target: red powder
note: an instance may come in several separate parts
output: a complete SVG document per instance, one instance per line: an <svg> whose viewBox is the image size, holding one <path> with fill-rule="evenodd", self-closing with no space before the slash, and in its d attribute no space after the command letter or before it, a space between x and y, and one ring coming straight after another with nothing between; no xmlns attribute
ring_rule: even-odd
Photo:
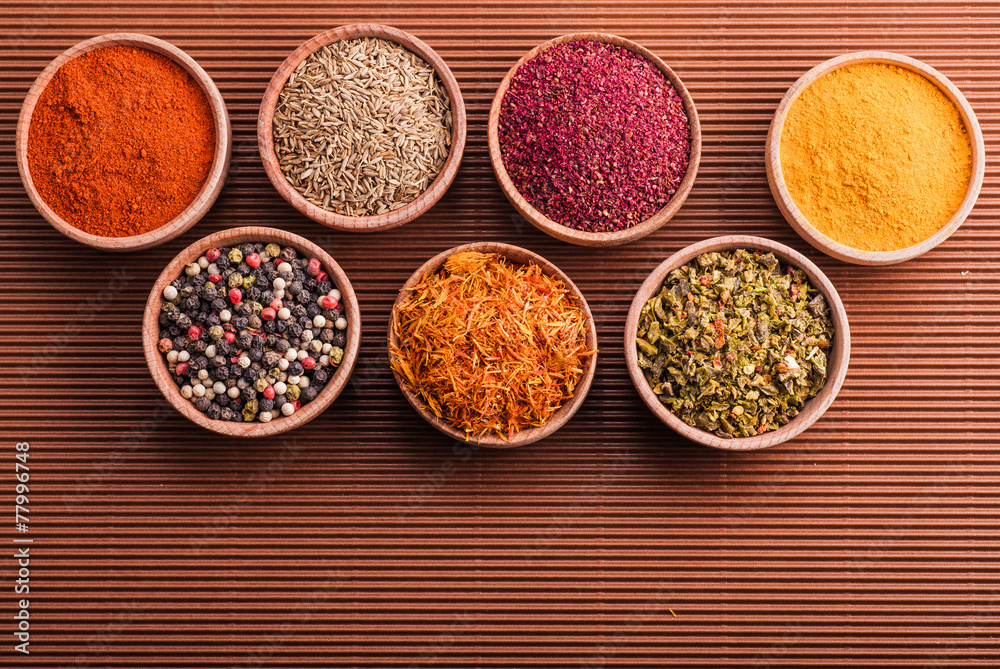
<svg viewBox="0 0 1000 669"><path fill-rule="evenodd" d="M35 185L42 199L64 220L86 232L99 236L122 237L145 233L172 220L194 200L208 176L214 158L215 130L209 100L192 76L178 64L164 56L141 48L114 46L91 51L61 66L40 97L32 115L28 143L28 164Z"/></svg>
<svg viewBox="0 0 1000 669"><path fill-rule="evenodd" d="M514 185L529 203L552 220L575 229L596 232L614 231L632 227L656 213L669 202L687 171L690 154L690 128L682 100L665 75L652 62L630 50L600 42L580 41L554 44L526 62L516 72L502 101L499 122L499 142L504 165Z"/></svg>

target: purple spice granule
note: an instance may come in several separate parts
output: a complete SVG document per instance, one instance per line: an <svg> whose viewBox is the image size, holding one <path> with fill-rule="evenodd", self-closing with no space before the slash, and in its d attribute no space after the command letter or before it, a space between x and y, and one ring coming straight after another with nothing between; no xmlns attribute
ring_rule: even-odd
<svg viewBox="0 0 1000 669"><path fill-rule="evenodd" d="M502 100L499 121L499 145L507 173L516 188L530 204L552 220L568 227L591 232L610 232L632 227L656 213L669 202L687 172L690 154L690 126L681 98L662 71L646 58L627 49L600 42L578 41L553 44L525 63L516 71Z"/></svg>

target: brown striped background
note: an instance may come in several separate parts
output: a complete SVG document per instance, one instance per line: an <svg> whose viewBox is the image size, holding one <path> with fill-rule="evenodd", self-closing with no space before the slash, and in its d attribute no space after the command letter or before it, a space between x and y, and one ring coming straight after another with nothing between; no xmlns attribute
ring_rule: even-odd
<svg viewBox="0 0 1000 669"><path fill-rule="evenodd" d="M217 667L448 666L1000 666L1000 599L997 326L1000 319L1000 108L1000 7L997 3L669 2L340 3L128 2L4 2L0 10L0 468L1 666ZM834 281L850 314L854 345L851 368L839 398L823 419L800 438L762 453L722 453L695 446L666 431L641 404L625 371L620 335L632 294L649 271L670 253L695 241L730 231L768 236L806 252ZM180 45L213 76L229 105L236 143L229 182L211 213L185 236L147 253L102 254L61 238L33 209L19 182L12 142L19 106L32 81L53 57L81 39L120 29L148 33ZM979 115L989 153L985 185L974 213L950 241L916 261L883 269L851 266L817 254L784 224L766 186L762 152L769 119L783 93L802 72L828 57L869 47L906 53L940 69L962 89ZM351 276L364 312L362 357L349 388L322 417L283 438L245 442L215 438L164 407L143 363L139 337L142 306L154 277L178 250L211 231L246 224L280 225L322 244ZM519 219L501 195L489 166L485 135L489 102L504 73L524 51L549 37L582 29L614 32L647 45L676 70L695 98L704 129L704 153L696 187L678 216L657 234L621 249L591 250L555 242ZM397 230L366 236L332 232L300 216L277 195L263 174L254 139L258 102L274 69L300 42L329 27L360 20L385 22L413 33L437 49L458 76L469 110L469 141L462 170L445 199L424 217ZM593 389L579 414L552 439L513 453L458 450L419 418L403 399L386 367L384 333L394 292L426 257L474 239L520 244L553 260L586 292L598 322L602 355ZM31 441L31 657L14 653L13 441Z"/></svg>

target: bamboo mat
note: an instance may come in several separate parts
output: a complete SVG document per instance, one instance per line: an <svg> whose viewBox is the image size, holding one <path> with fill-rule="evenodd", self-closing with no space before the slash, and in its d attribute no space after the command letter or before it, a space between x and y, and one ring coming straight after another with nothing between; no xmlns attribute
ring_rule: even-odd
<svg viewBox="0 0 1000 669"><path fill-rule="evenodd" d="M0 449L2 528L2 666L222 667L991 666L1000 666L1000 598L997 327L1000 320L1000 60L998 3L663 2L347 3L131 2L5 2L0 9ZM807 253L835 282L851 318L853 350L849 375L835 404L818 423L795 441L757 453L720 453L678 439L645 409L627 378L621 340L627 308L638 285L663 258L698 239L736 232L767 236ZM18 180L13 136L20 104L33 80L52 58L81 39L121 29L147 33L181 46L213 76L230 109L235 147L228 184L210 214L184 236L150 251L123 256L96 252L59 236L33 209ZM964 92L979 116L989 155L983 194L969 219L950 240L918 260L882 269L847 265L813 251L781 218L766 185L762 150L770 117L785 90L808 68L838 54L869 48L909 54L942 71ZM140 342L141 311L152 281L180 248L218 229L253 224L281 226L319 243L343 265L359 295L365 323L361 358L348 389L320 419L282 438L240 442L202 432L166 407L145 369ZM494 88L521 53L551 36L584 30L613 32L647 45L678 73L695 98L703 126L704 152L695 188L677 217L657 233L627 247L595 251L554 241L521 220L501 195L487 160L486 119ZM324 29L356 21L381 21L412 32L441 53L461 83L469 113L468 145L458 178L442 202L420 219L395 230L366 236L331 231L298 215L268 183L256 151L255 126L259 100L274 69L297 45ZM558 434L537 445L511 452L459 449L420 419L401 396L387 368L384 334L394 293L423 260L452 246L480 239L518 244L552 259L585 291L598 323L601 353L594 386L583 408ZM31 442L30 657L14 652L16 562L13 558L14 441ZM92 318L78 311L97 294Z"/></svg>

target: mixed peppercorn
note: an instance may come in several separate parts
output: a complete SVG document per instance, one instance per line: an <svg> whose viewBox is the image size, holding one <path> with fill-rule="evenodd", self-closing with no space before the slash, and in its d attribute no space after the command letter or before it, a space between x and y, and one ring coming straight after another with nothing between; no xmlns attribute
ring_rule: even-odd
<svg viewBox="0 0 1000 669"><path fill-rule="evenodd" d="M238 246L209 249L163 290L160 317L159 350L164 354L170 374L184 396L211 419L238 422L268 422L281 415L289 416L317 397L343 358L347 325L340 294L317 258L300 258L297 249L272 243L245 243Z"/></svg>

